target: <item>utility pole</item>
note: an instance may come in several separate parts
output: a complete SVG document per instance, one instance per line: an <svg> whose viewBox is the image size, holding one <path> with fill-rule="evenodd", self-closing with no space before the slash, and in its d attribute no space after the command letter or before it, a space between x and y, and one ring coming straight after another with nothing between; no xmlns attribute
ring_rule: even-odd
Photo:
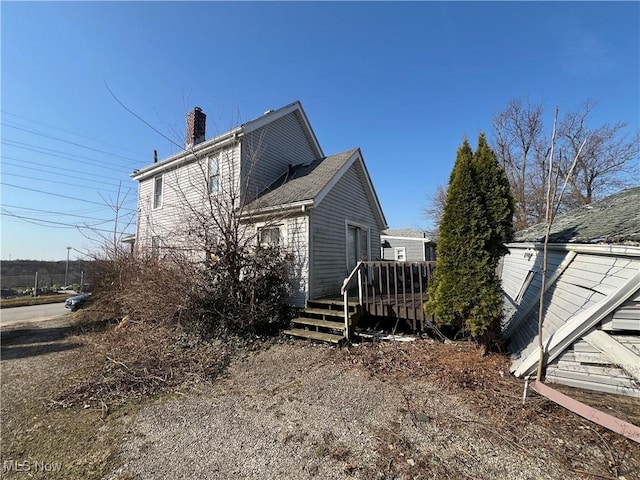
<svg viewBox="0 0 640 480"><path fill-rule="evenodd" d="M66 265L65 274L64 285L64 289L66 289L67 285L68 276L69 260L70 251L72 248L71 246L67 246L67 254Z"/></svg>

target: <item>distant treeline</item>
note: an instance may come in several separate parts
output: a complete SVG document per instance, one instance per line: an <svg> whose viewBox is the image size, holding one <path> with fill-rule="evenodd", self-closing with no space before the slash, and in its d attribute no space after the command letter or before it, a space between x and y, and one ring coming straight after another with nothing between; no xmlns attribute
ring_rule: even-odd
<svg viewBox="0 0 640 480"><path fill-rule="evenodd" d="M11 261L0 261L0 280L3 289L8 288L33 286L36 272L38 276L38 284L42 286L58 284L62 286L65 281L66 261L9 260ZM78 284L81 280L86 283L88 280L89 272L92 262L80 260L70 260L66 274L66 280L67 284Z"/></svg>

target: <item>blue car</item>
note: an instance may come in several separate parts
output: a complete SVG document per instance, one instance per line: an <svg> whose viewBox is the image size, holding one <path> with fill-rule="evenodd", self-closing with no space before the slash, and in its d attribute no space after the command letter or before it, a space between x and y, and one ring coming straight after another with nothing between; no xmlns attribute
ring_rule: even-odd
<svg viewBox="0 0 640 480"><path fill-rule="evenodd" d="M90 294L81 294L68 298L65 302L65 308L69 309L71 312L75 312L79 308L84 305L89 298L90 298Z"/></svg>

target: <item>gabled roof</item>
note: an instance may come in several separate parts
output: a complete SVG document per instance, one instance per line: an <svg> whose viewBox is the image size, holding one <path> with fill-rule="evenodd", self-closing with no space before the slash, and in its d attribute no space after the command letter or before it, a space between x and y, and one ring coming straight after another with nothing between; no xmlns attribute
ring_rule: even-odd
<svg viewBox="0 0 640 480"><path fill-rule="evenodd" d="M379 201L358 147L341 153L330 156L305 164L293 166L259 195L257 199L249 203L246 207L248 211L257 212L261 210L283 209L300 206L317 206L331 189L354 163L360 162L373 210L377 215L382 225L387 225Z"/></svg>
<svg viewBox="0 0 640 480"><path fill-rule="evenodd" d="M381 232L381 235L391 237L408 238L406 239L412 238L429 241L430 237L424 232L418 230L414 228L401 228L399 229L388 229Z"/></svg>
<svg viewBox="0 0 640 480"><path fill-rule="evenodd" d="M204 156L224 146L238 141L241 137L275 121L291 113L295 115L304 127L306 136L318 158L323 158L324 154L299 100L290 104L275 110L269 110L262 115L239 126L196 145L191 149L181 151L161 161L149 165L141 169L136 170L131 174L131 178L138 181L195 160L200 155Z"/></svg>
<svg viewBox="0 0 640 480"><path fill-rule="evenodd" d="M640 243L640 187L635 187L617 193L608 197L577 209L557 216L552 226L550 238L551 243L631 243L636 244ZM516 233L515 242L543 242L546 228L545 224L541 223Z"/></svg>

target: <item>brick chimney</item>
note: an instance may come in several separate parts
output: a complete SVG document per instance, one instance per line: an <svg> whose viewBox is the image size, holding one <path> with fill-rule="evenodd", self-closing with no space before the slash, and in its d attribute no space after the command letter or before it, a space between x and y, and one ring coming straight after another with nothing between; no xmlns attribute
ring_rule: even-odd
<svg viewBox="0 0 640 480"><path fill-rule="evenodd" d="M194 110L189 113L187 117L187 130L185 146L189 149L205 140L206 116L199 107L195 107Z"/></svg>

